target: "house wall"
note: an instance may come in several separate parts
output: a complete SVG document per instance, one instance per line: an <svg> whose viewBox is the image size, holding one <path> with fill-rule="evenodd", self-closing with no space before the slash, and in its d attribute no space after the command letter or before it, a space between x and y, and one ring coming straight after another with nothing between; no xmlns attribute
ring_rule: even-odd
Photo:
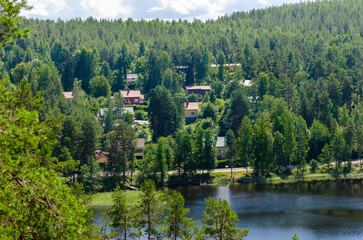
<svg viewBox="0 0 363 240"><path fill-rule="evenodd" d="M198 110L186 110L185 113L185 118L197 118L198 116Z"/></svg>
<svg viewBox="0 0 363 240"><path fill-rule="evenodd" d="M139 105L141 104L140 99L139 97L125 97L124 99L124 103L125 105L129 105L132 104L130 105L136 104L134 105Z"/></svg>
<svg viewBox="0 0 363 240"><path fill-rule="evenodd" d="M218 159L224 159L226 158L226 154L228 150L228 147L216 147L217 160Z"/></svg>

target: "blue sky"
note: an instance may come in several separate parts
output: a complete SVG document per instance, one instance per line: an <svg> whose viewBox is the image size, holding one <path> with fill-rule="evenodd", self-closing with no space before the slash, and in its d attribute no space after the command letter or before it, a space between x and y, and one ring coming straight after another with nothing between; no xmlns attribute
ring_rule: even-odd
<svg viewBox="0 0 363 240"><path fill-rule="evenodd" d="M85 19L90 16L99 19L115 19L120 18L124 19L131 18L135 20L143 19L147 20L156 18L168 20L173 19L184 19L191 20L195 18L203 20L214 19L221 15L228 14L237 11L248 11L254 8L265 8L269 6L278 6L287 3L294 3L302 1L300 0L28 0L28 3L34 7L33 10L21 13L27 17L56 20L59 18L65 20L75 18L80 18Z"/></svg>

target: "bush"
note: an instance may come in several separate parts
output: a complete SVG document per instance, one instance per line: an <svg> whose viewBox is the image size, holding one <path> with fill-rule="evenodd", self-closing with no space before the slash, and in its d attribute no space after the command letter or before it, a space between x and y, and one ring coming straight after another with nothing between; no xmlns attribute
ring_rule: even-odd
<svg viewBox="0 0 363 240"><path fill-rule="evenodd" d="M314 158L313 161L312 159L310 163L311 167L310 172L313 173L315 173L318 169L318 163Z"/></svg>
<svg viewBox="0 0 363 240"><path fill-rule="evenodd" d="M354 170L351 160L350 162L349 160L347 166L346 164L343 171L345 172L343 173L349 173L353 171L353 168Z"/></svg>

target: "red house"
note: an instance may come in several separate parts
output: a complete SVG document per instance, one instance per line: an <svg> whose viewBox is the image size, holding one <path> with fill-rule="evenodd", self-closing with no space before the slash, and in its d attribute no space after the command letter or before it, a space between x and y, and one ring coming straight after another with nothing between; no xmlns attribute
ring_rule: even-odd
<svg viewBox="0 0 363 240"><path fill-rule="evenodd" d="M127 90L125 91L121 91L121 94L124 99L124 104L126 105L130 104L141 105L144 103L144 95L141 94L140 91Z"/></svg>

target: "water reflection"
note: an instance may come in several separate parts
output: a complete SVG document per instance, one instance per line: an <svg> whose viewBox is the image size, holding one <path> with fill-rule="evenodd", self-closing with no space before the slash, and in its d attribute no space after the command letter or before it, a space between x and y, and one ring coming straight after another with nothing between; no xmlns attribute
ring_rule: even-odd
<svg viewBox="0 0 363 240"><path fill-rule="evenodd" d="M232 204L232 209L236 211L241 221L237 224L241 228L249 228L250 230L247 239L290 239L296 232L301 239L362 239L363 231L363 222L361 221L363 212L363 187L362 180L339 180L337 181L318 181L303 183L266 185L254 183L248 184L238 184L230 186L211 186L191 187L179 189L186 198L186 206L191 209L190 216L201 221L204 208L204 199L210 196L226 199ZM336 214L324 214L324 209L329 210ZM347 215L354 216L356 217L347 217Z"/></svg>
<svg viewBox="0 0 363 240"><path fill-rule="evenodd" d="M204 200L210 197L227 199L232 206L232 208L238 215L240 220L237 225L241 228L248 228L250 231L246 239L248 240L261 239L291 240L292 236L296 233L300 240L311 239L327 239L331 240L340 239L354 240L359 239L363 239L363 180L340 180L336 181L317 181L304 183L284 184L266 185L254 183L246 184L237 184L230 186L210 186L188 187L177 189L182 193L186 200L186 207L190 208L189 217L199 221L198 225L201 225L202 215L205 207ZM97 215L100 215L100 209L97 209Z"/></svg>

